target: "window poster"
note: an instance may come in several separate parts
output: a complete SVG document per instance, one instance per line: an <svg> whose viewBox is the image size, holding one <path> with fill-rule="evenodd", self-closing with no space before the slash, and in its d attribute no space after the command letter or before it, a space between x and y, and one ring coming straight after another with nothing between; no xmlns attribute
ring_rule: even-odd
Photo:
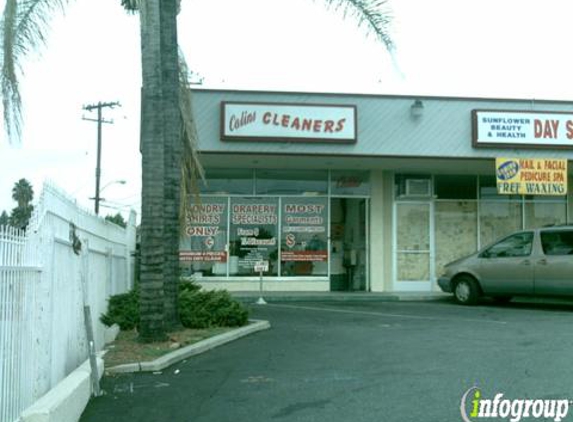
<svg viewBox="0 0 573 422"><path fill-rule="evenodd" d="M281 251L282 271L283 275L327 275L328 243L327 223L328 217L327 198L296 198L283 198L282 205L282 238Z"/></svg>
<svg viewBox="0 0 573 422"><path fill-rule="evenodd" d="M189 274L188 275L199 273L203 275L226 274L227 251L226 253L227 233L228 203L227 198L202 198L201 203L192 205L190 211L186 216L184 229L185 233L180 243L180 261Z"/></svg>
<svg viewBox="0 0 573 422"><path fill-rule="evenodd" d="M232 260L237 263L237 275L252 276L259 275L254 270L255 264L260 261L269 261L269 267L268 275L276 275L277 271L278 243L278 198L232 198L231 203L230 240L229 251Z"/></svg>
<svg viewBox="0 0 573 422"><path fill-rule="evenodd" d="M538 195L563 196L567 194L567 159L543 159L537 158L533 159L517 158L496 158L496 168L497 188L499 194L520 195Z"/></svg>

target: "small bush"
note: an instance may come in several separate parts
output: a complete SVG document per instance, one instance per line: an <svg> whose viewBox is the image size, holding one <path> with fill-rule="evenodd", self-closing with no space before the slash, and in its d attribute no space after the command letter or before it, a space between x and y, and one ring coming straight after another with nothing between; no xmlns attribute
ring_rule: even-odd
<svg viewBox="0 0 573 422"><path fill-rule="evenodd" d="M111 326L114 324L118 324L121 330L131 330L135 328L139 325L139 293L135 289L127 293L112 296L109 298L108 311L107 313L101 315L100 320L105 326Z"/></svg>
<svg viewBox="0 0 573 422"><path fill-rule="evenodd" d="M248 320L248 310L240 303L233 299L229 293L223 290L215 291L203 291L199 285L192 281L183 281L179 282L179 295L178 299L179 315L182 325L189 328L235 327L247 324ZM109 299L108 312L100 317L101 322L107 326L118 324L123 331L136 329L139 324L139 295L137 290L133 290L127 293L111 296Z"/></svg>
<svg viewBox="0 0 573 422"><path fill-rule="evenodd" d="M179 282L179 293L190 291L188 292L195 292L200 290L201 286L195 282L194 278L190 280L181 278Z"/></svg>
<svg viewBox="0 0 573 422"><path fill-rule="evenodd" d="M248 321L248 310L241 304L232 298L227 291L222 290L220 291L183 291L179 296L179 314L181 322L186 328L234 327L245 325Z"/></svg>

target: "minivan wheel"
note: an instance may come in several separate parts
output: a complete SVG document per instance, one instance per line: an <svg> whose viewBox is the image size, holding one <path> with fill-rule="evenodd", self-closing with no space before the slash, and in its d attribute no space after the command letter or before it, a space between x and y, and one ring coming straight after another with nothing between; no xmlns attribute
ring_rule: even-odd
<svg viewBox="0 0 573 422"><path fill-rule="evenodd" d="M456 281L454 291L454 295L455 299L459 304L468 305L472 305L476 303L480 295L479 287L476 281L472 278L468 276L460 276Z"/></svg>

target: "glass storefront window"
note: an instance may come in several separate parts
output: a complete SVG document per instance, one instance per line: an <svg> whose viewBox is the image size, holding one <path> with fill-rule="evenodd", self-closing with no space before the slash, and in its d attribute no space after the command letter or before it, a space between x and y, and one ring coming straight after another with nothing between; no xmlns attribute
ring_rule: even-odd
<svg viewBox="0 0 573 422"><path fill-rule="evenodd" d="M438 200L439 199L468 199L472 200L477 199L477 176L459 175L436 175L434 178L434 192Z"/></svg>
<svg viewBox="0 0 573 422"><path fill-rule="evenodd" d="M430 274L430 254L421 254L403 253L399 252L397 255L398 280L403 281L420 281L429 280Z"/></svg>
<svg viewBox="0 0 573 422"><path fill-rule="evenodd" d="M521 195L516 195L498 194L496 176L479 176L479 195L480 199L495 200L510 200L521 199Z"/></svg>
<svg viewBox="0 0 573 422"><path fill-rule="evenodd" d="M281 222L282 230L281 255L281 275L288 276L326 276L328 272L328 236L327 232L328 214L328 198L308 198L301 197L297 198L282 198Z"/></svg>
<svg viewBox="0 0 573 422"><path fill-rule="evenodd" d="M332 171L330 178L330 187L332 195L362 195L366 196L370 194L369 171Z"/></svg>
<svg viewBox="0 0 573 422"><path fill-rule="evenodd" d="M304 170L256 170L256 194L261 195L294 195L327 194L327 182L328 174L326 171Z"/></svg>
<svg viewBox="0 0 573 422"><path fill-rule="evenodd" d="M444 265L454 260L470 254L477 250L477 201L441 201L435 203L435 222L436 266L436 276L442 274Z"/></svg>
<svg viewBox="0 0 573 422"><path fill-rule="evenodd" d="M522 228L522 202L481 201L480 206L480 239L482 247L502 237Z"/></svg>
<svg viewBox="0 0 573 422"><path fill-rule="evenodd" d="M255 263L259 261L269 261L269 271L264 275L277 275L278 269L277 263L278 251L278 198L254 198L231 198L231 204L229 257L229 273L233 276L259 276L254 270Z"/></svg>
<svg viewBox="0 0 573 422"><path fill-rule="evenodd" d="M396 236L397 244L397 276L399 281L418 281L429 280L430 274L430 208L429 204L408 203L400 203L397 207L397 232Z"/></svg>
<svg viewBox="0 0 573 422"><path fill-rule="evenodd" d="M397 240L397 249L403 251L429 251L430 247L430 230L429 226L430 216L430 207L426 204L417 204L401 203L397 210L398 225Z"/></svg>
<svg viewBox="0 0 573 422"><path fill-rule="evenodd" d="M525 216L525 228L537 228L545 226L566 223L566 201L560 202L525 202L524 206Z"/></svg>
<svg viewBox="0 0 573 422"><path fill-rule="evenodd" d="M561 196L541 195L525 195L524 198L527 202L532 200L538 202L562 202L566 201L566 195Z"/></svg>
<svg viewBox="0 0 573 422"><path fill-rule="evenodd" d="M253 171L249 169L209 169L206 173L206 185L199 181L201 193L224 194L234 194L249 195L253 194L253 188L254 182L253 175Z"/></svg>
<svg viewBox="0 0 573 422"><path fill-rule="evenodd" d="M201 203L191 207L191 212L185 217L185 234L180 243L180 266L183 276L193 276L197 277L219 275L225 276L227 271L227 254L226 250L227 234L228 198L202 198Z"/></svg>
<svg viewBox="0 0 573 422"><path fill-rule="evenodd" d="M355 260L360 263L359 255L369 252L355 245L356 239L338 238L336 233L352 208L344 205L346 201L366 201L360 198L327 198L328 185L333 196L369 196L370 183L368 171L331 171L329 180L327 171L231 170L209 170L210 189L225 196L203 196L200 204L193 206L193 212L186 217L185 235L180 244L180 264L183 276L206 277L258 277L253 265L259 261L269 261L269 270L264 276L298 277L327 277L331 253L333 262L348 260L346 250L354 250ZM396 200L396 248L394 256L397 280L411 282L428 280L441 272L444 264L473 251L517 230L565 223L567 219L567 197L532 197L497 195L494 177L438 175L396 175L396 196L405 200ZM343 270L331 263L331 274L344 275ZM331 252L328 248L328 228L333 227ZM269 196L253 196L255 182L259 192ZM328 221L330 202L337 205L332 207L332 221ZM361 227L367 227L363 220L356 223ZM357 215L367 216L366 210Z"/></svg>

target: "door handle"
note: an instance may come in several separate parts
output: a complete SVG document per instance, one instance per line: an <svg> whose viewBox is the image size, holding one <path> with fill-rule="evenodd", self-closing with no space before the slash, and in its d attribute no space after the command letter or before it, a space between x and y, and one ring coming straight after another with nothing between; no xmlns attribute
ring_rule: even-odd
<svg viewBox="0 0 573 422"><path fill-rule="evenodd" d="M545 259L540 259L537 263L540 265L547 265L547 260Z"/></svg>
<svg viewBox="0 0 573 422"><path fill-rule="evenodd" d="M526 259L527 260L522 261L522 265L528 266L532 264L531 263L530 260Z"/></svg>

